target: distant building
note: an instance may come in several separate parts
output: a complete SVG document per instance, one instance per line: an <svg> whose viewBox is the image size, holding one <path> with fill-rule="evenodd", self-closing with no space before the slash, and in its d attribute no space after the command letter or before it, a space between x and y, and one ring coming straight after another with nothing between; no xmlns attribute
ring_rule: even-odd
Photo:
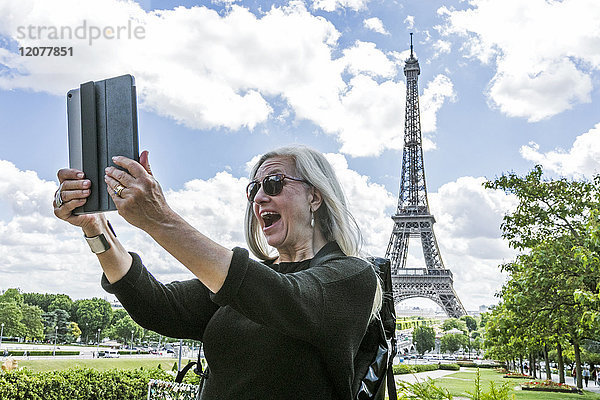
<svg viewBox="0 0 600 400"><path fill-rule="evenodd" d="M121 303L117 300L116 299L110 302L112 310L120 309L124 309L124 308Z"/></svg>

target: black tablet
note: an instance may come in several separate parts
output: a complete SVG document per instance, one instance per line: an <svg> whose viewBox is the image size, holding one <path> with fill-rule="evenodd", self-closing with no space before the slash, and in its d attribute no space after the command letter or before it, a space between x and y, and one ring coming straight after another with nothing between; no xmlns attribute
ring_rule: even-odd
<svg viewBox="0 0 600 400"><path fill-rule="evenodd" d="M116 206L107 192L104 180L105 168L112 165L112 157L118 155L123 156L139 161L136 94L135 79L131 74L99 81L92 81L81 84L79 88L71 90L67 93L68 136L69 146L69 167L82 170L91 182L91 193L85 205L74 210L74 214L93 213L116 210Z"/></svg>

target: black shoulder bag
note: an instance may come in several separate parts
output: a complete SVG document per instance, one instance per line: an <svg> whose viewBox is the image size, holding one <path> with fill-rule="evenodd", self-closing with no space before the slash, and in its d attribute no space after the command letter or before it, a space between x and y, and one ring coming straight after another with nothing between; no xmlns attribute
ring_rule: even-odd
<svg viewBox="0 0 600 400"><path fill-rule="evenodd" d="M370 323L362 340L354 362L355 370L355 378L353 384L353 400L384 400L386 387L385 381L387 380L387 389L389 400L397 400L397 396L392 364L397 351L395 333L396 323L390 261L386 259L373 257L368 259L382 282L383 296L383 303L380 312Z"/></svg>

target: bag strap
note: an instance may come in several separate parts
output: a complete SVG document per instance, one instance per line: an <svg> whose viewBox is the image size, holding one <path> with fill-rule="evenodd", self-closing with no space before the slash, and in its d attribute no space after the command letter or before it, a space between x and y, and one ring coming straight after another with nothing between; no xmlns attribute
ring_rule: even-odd
<svg viewBox="0 0 600 400"><path fill-rule="evenodd" d="M184 368L179 371L175 379L175 382L178 383L182 383L184 377L191 367L192 367L198 363L195 362L188 362L188 363Z"/></svg>
<svg viewBox="0 0 600 400"><path fill-rule="evenodd" d="M393 361L397 353L397 349L396 338L394 337L390 340L391 348L391 352L390 356L388 360L388 366L386 374L387 376L387 382L388 400L397 400L397 395L396 388L395 379L393 371Z"/></svg>
<svg viewBox="0 0 600 400"><path fill-rule="evenodd" d="M203 371L201 360L201 355L202 343L201 343L198 350L198 357L197 361L192 362L188 362L188 363L184 368L179 371L175 379L175 383L181 383L187 372L196 364L196 368L192 371L197 375L200 376L200 390L204 382L204 380L208 378L208 367L206 371Z"/></svg>

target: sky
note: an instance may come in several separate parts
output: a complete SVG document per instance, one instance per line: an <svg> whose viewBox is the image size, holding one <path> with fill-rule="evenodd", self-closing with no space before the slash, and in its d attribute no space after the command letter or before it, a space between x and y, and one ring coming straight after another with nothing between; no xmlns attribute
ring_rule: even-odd
<svg viewBox="0 0 600 400"><path fill-rule="evenodd" d="M588 179L600 171L600 3L596 0L551 0L391 1L377 0L251 1L85 0L0 0L0 290L18 286L23 292L65 293L74 298L111 297L100 288L101 269L78 229L54 218L51 202L57 185L56 170L68 166L65 93L82 83L131 73L136 78L140 148L149 151L153 171L172 207L199 230L225 247L244 246L243 223L249 168L258 155L282 145L305 144L326 153L346 191L349 206L363 232L366 252L383 257L391 234L400 181L406 87L402 68L410 52L410 32L414 33L414 51L420 62L419 91L425 167L431 214L437 219L434 228L444 264L454 273L454 287L467 311L498 302L496 294L505 279L498 266L516 257L501 236L501 217L515 207L515 199L503 192L483 189L482 183L509 171L523 175L541 163L548 178ZM114 213L107 215L127 249L139 253L150 271L162 281L191 278L191 274L147 236ZM72 47L72 56L22 56L19 47ZM424 267L419 242L412 241L407 266ZM432 307L428 299L412 303Z"/></svg>

